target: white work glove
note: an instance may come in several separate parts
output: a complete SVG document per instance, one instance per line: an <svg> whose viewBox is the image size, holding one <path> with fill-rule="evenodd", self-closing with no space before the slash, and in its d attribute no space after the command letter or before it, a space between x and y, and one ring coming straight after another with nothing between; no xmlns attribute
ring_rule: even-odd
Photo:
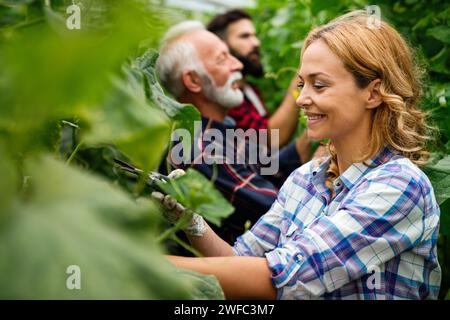
<svg viewBox="0 0 450 320"><path fill-rule="evenodd" d="M164 216L170 223L175 224L183 217L186 215L193 215L189 222L187 226L182 230L190 235L195 236L203 236L206 231L206 223L203 218L203 217L199 215L191 210L186 208L170 195L165 195L160 192L155 191L150 195L155 199L156 199L161 203L164 208ZM167 176L171 179L175 179L185 174L184 170L180 169L177 169L173 171Z"/></svg>

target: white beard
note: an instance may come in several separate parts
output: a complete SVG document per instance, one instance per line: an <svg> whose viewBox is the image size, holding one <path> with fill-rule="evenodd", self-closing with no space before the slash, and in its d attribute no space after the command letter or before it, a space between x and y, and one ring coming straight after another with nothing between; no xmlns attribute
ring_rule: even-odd
<svg viewBox="0 0 450 320"><path fill-rule="evenodd" d="M217 87L214 82L210 75L207 72L205 76L209 79L205 79L204 84L204 92L206 97L211 100L219 104L225 108L230 109L238 106L242 104L244 97L243 92L239 89L233 89L232 86L234 81L242 79L242 74L239 72L233 72L230 76L225 84L221 87Z"/></svg>

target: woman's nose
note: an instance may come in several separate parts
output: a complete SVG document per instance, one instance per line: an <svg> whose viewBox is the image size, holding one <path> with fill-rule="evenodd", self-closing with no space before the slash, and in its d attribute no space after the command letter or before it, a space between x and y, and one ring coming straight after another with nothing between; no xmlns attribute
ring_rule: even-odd
<svg viewBox="0 0 450 320"><path fill-rule="evenodd" d="M306 88L302 88L301 90L300 88L300 92L295 102L296 102L296 105L301 108L304 108L312 103L311 99L308 94L307 90L304 89Z"/></svg>

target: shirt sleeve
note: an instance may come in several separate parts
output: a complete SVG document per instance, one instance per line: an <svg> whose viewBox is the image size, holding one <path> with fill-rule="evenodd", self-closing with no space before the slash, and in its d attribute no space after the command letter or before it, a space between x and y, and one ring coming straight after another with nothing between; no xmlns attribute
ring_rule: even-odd
<svg viewBox="0 0 450 320"><path fill-rule="evenodd" d="M272 280L278 291L278 299L308 299L321 296L326 292L331 292L368 273L369 268L385 263L397 255L414 247L423 238L424 222L424 199L419 183L406 175L394 176L389 171L361 183L351 191L335 212L330 212L317 218L302 230L290 227L286 234L287 240L282 247L277 247L265 254L272 273Z"/></svg>
<svg viewBox="0 0 450 320"><path fill-rule="evenodd" d="M292 174L286 181L280 190L276 199L267 213L263 215L251 229L238 238L233 248L235 254L242 256L257 256L264 257L265 252L273 250L277 247L278 242L281 231L280 227L283 220L284 210L286 199L287 190L289 189L292 182Z"/></svg>

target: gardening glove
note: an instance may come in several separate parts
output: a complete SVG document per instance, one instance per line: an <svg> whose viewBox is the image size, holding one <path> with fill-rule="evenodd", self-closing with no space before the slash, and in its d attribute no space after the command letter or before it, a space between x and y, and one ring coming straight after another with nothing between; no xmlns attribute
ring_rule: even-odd
<svg viewBox="0 0 450 320"><path fill-rule="evenodd" d="M195 236L203 236L206 231L206 223L203 218L203 217L194 212L190 209L186 208L170 195L164 195L163 193L155 191L151 195L152 197L160 202L164 208L163 212L164 216L170 223L174 224L178 222L182 217L188 214L193 215L187 226L183 229L187 234ZM184 170L176 169L168 175L169 179L177 178L185 174Z"/></svg>

